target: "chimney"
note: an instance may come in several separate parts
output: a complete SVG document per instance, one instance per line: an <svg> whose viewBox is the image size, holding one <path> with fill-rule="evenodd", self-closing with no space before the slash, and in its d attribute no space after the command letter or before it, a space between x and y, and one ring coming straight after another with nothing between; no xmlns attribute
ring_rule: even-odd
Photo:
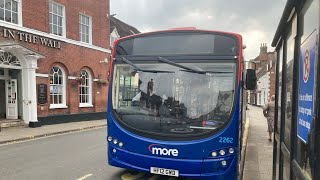
<svg viewBox="0 0 320 180"><path fill-rule="evenodd" d="M263 54L267 53L267 43L262 43L260 47L260 54Z"/></svg>

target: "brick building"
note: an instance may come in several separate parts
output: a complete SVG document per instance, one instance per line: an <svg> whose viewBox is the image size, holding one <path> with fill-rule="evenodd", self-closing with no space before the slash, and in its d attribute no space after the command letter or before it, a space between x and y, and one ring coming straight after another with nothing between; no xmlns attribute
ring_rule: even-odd
<svg viewBox="0 0 320 180"><path fill-rule="evenodd" d="M258 56L256 58L249 61L251 66L256 65L257 85L257 87L256 91L250 91L248 99L248 103L260 106L264 106L266 103L270 101L272 95L275 95L275 62L276 56L275 52L268 52L267 47L267 46L264 42L260 47L260 52Z"/></svg>
<svg viewBox="0 0 320 180"><path fill-rule="evenodd" d="M78 0L0 0L0 124L2 119L18 119L31 126L36 126L40 124L47 124L104 118L106 110L107 94L107 84L108 58L110 53L109 26L109 21L107 17L109 13L109 0L82 0L80 4Z"/></svg>

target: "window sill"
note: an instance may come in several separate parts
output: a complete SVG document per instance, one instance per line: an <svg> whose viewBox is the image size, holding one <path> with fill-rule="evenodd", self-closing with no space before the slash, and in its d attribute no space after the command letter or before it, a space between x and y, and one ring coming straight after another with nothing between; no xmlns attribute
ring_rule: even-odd
<svg viewBox="0 0 320 180"><path fill-rule="evenodd" d="M82 108L89 107L93 107L93 105L91 104L79 104L79 107Z"/></svg>
<svg viewBox="0 0 320 180"><path fill-rule="evenodd" d="M18 19L18 23L8 22L4 20L0 20L0 22L6 24L14 26L24 27L22 25L22 23L20 20L19 22L19 16ZM19 9L18 8L18 10L19 10Z"/></svg>
<svg viewBox="0 0 320 180"><path fill-rule="evenodd" d="M91 45L92 46L93 45L92 42L86 42L79 40L80 43L87 45Z"/></svg>
<svg viewBox="0 0 320 180"><path fill-rule="evenodd" d="M49 109L65 109L69 107L65 105L57 105L53 104L55 105L51 104L50 105Z"/></svg>

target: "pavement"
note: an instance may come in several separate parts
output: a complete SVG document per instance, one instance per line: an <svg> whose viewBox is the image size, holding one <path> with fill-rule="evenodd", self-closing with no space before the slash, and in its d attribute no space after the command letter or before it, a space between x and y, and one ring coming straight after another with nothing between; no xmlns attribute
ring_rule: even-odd
<svg viewBox="0 0 320 180"><path fill-rule="evenodd" d="M252 106L248 105L249 110L247 110L247 117L249 118L250 122L247 141L246 154L244 168L243 176L243 180L271 180L272 178L273 151L273 142L268 142L267 121L263 114L261 107Z"/></svg>
<svg viewBox="0 0 320 180"><path fill-rule="evenodd" d="M0 133L0 144L12 143L13 142L28 140L36 138L55 135L65 133L78 131L95 128L102 127L106 126L106 120L104 119L102 120L96 120L88 121L76 122L59 124L42 126L37 128L21 127L2 128L1 132Z"/></svg>

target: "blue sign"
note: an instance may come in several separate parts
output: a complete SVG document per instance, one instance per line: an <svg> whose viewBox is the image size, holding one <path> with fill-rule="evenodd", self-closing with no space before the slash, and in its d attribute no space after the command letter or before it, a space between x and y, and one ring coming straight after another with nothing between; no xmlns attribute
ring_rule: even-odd
<svg viewBox="0 0 320 180"><path fill-rule="evenodd" d="M316 32L315 30L301 46L300 58L299 63L299 81L298 100L297 135L305 144L308 140L308 136L311 126L314 109L314 99L315 99L314 95L315 83L314 85L315 77L315 71L316 49L316 43L317 39Z"/></svg>

